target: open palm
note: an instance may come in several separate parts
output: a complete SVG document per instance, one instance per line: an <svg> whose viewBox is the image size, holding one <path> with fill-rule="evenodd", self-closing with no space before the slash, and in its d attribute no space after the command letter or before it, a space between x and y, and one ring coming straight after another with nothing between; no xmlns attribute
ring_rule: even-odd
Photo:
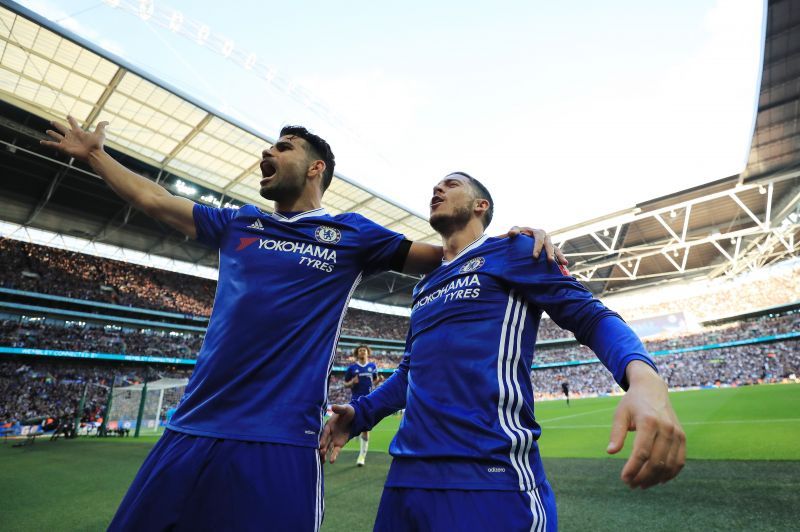
<svg viewBox="0 0 800 532"><path fill-rule="evenodd" d="M105 141L105 129L109 122L100 122L93 132L84 131L72 116L68 116L69 127L58 122L52 121L51 124L54 129L48 129L46 132L48 136L55 140L42 140L41 144L45 146L52 147L65 154L80 160L86 160L92 151L102 149Z"/></svg>

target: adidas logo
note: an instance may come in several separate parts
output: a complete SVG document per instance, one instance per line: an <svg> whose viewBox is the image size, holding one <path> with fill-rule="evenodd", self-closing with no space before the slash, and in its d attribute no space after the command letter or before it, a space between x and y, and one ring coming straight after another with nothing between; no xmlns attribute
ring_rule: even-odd
<svg viewBox="0 0 800 532"><path fill-rule="evenodd" d="M261 223L260 219L256 219L255 222L247 226L249 228L261 230L265 229L264 228L263 224Z"/></svg>

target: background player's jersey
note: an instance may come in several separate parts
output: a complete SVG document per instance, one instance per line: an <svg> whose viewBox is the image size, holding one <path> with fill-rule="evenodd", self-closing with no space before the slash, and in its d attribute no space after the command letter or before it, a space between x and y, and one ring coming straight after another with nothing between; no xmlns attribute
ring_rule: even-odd
<svg viewBox="0 0 800 532"><path fill-rule="evenodd" d="M373 382L378 373L376 364L369 362L363 366L357 362L349 366L345 375L345 380L349 380L358 375L358 380L351 389L353 399L369 394L372 390L373 386Z"/></svg>
<svg viewBox="0 0 800 532"><path fill-rule="evenodd" d="M530 490L545 480L537 445L541 430L534 417L533 393L530 372L539 322L543 309L562 327L572 330L580 342L591 347L612 373L616 381L624 385L624 371L627 363L637 358L653 365L642 343L618 315L604 307L582 285L543 258L535 263L531 257L533 240L522 235L512 239L481 238L420 281L416 288L405 355L397 371L379 389L355 402L356 414L352 434L371 428L377 420L405 406L406 411L397 434L389 449L394 458L386 486L430 488Z"/></svg>
<svg viewBox="0 0 800 532"><path fill-rule="evenodd" d="M250 204L239 209L218 209L195 205L194 218L199 241L219 248L220 260L218 288L210 321L194 372L168 428L201 436L281 443L317 447L327 391L327 378L350 296L363 275L389 268L404 238L357 214L328 215L322 208L290 217L265 213Z"/></svg>

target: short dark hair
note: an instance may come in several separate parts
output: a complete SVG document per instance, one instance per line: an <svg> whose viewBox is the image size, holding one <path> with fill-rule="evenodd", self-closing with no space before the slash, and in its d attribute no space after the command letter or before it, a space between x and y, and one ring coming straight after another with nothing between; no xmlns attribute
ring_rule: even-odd
<svg viewBox="0 0 800 532"><path fill-rule="evenodd" d="M366 348L368 356L372 356L372 351L370 347L365 344L361 344L356 347L355 347L353 351L353 355L356 356L358 355L358 351L362 348Z"/></svg>
<svg viewBox="0 0 800 532"><path fill-rule="evenodd" d="M484 229L489 226L493 218L494 204L493 198L488 190L480 181L463 171L457 171L455 172L451 172L450 175L460 175L468 179L472 187L475 194L476 198L486 199L490 204L483 216L482 221Z"/></svg>
<svg viewBox="0 0 800 532"><path fill-rule="evenodd" d="M307 142L313 152L312 155L325 163L326 167L322 177L322 192L325 192L330 185L333 177L335 162L335 158L330 146L327 141L317 135L312 133L305 127L296 125L287 125L282 128L280 132L280 136L291 135L301 138Z"/></svg>

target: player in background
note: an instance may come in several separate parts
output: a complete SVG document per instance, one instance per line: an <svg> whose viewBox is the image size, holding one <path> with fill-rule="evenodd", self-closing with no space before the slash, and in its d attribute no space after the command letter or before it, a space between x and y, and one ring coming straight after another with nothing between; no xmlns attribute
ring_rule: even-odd
<svg viewBox="0 0 800 532"><path fill-rule="evenodd" d="M44 144L87 164L124 200L152 218L219 251L219 283L207 331L192 376L166 431L145 460L108 529L113 530L213 529L261 530L267 522L272 530L319 530L324 510L322 469L317 452L327 394L327 383L341 325L351 296L362 276L390 269L410 273L431 271L441 262L442 248L411 241L355 213L330 215L321 207L322 196L332 181L335 159L327 141L298 126L284 126L276 143L262 152L260 195L275 202L274 214L249 204L237 209L208 207L174 195L158 184L125 168L104 150L106 122L101 122L93 132L84 131L73 117L68 117L69 126L54 121ZM546 254L553 257L552 244Z"/></svg>
<svg viewBox="0 0 800 532"><path fill-rule="evenodd" d="M359 345L354 351L357 362L349 366L346 372L344 385L351 389L351 400L356 400L360 397L368 395L373 390L373 385L377 385L380 381L380 377L377 367L374 363L369 361L371 354L371 349L366 345ZM365 465L365 460L368 449L369 431L365 431L361 433L359 440L360 448L357 460L357 466L361 467Z"/></svg>
<svg viewBox="0 0 800 532"><path fill-rule="evenodd" d="M567 406L570 406L569 399L569 384L567 380L563 380L561 384L562 393L564 394L566 398L566 402Z"/></svg>
<svg viewBox="0 0 800 532"><path fill-rule="evenodd" d="M616 409L607 452L614 454L622 448L627 431L636 430L632 452L620 475L629 486L646 488L675 477L685 461L685 437L669 400L667 389L640 340L618 315L605 307L579 283L555 265L526 260L534 243L528 236L502 240L482 235L494 211L490 194L478 181L461 172L448 175L436 185L431 203L430 225L441 234L445 256L441 266L421 279L415 290L405 355L398 369L378 390L347 405L335 405L320 442L321 459L330 449L332 463L348 439L378 423L382 418L405 406L405 415L389 448L393 458L374 527L376 531L495 530L557 530L555 499L541 463L537 441L542 431L535 418L530 371L541 314L545 312L561 327L572 331L581 343L589 345L627 393Z"/></svg>

